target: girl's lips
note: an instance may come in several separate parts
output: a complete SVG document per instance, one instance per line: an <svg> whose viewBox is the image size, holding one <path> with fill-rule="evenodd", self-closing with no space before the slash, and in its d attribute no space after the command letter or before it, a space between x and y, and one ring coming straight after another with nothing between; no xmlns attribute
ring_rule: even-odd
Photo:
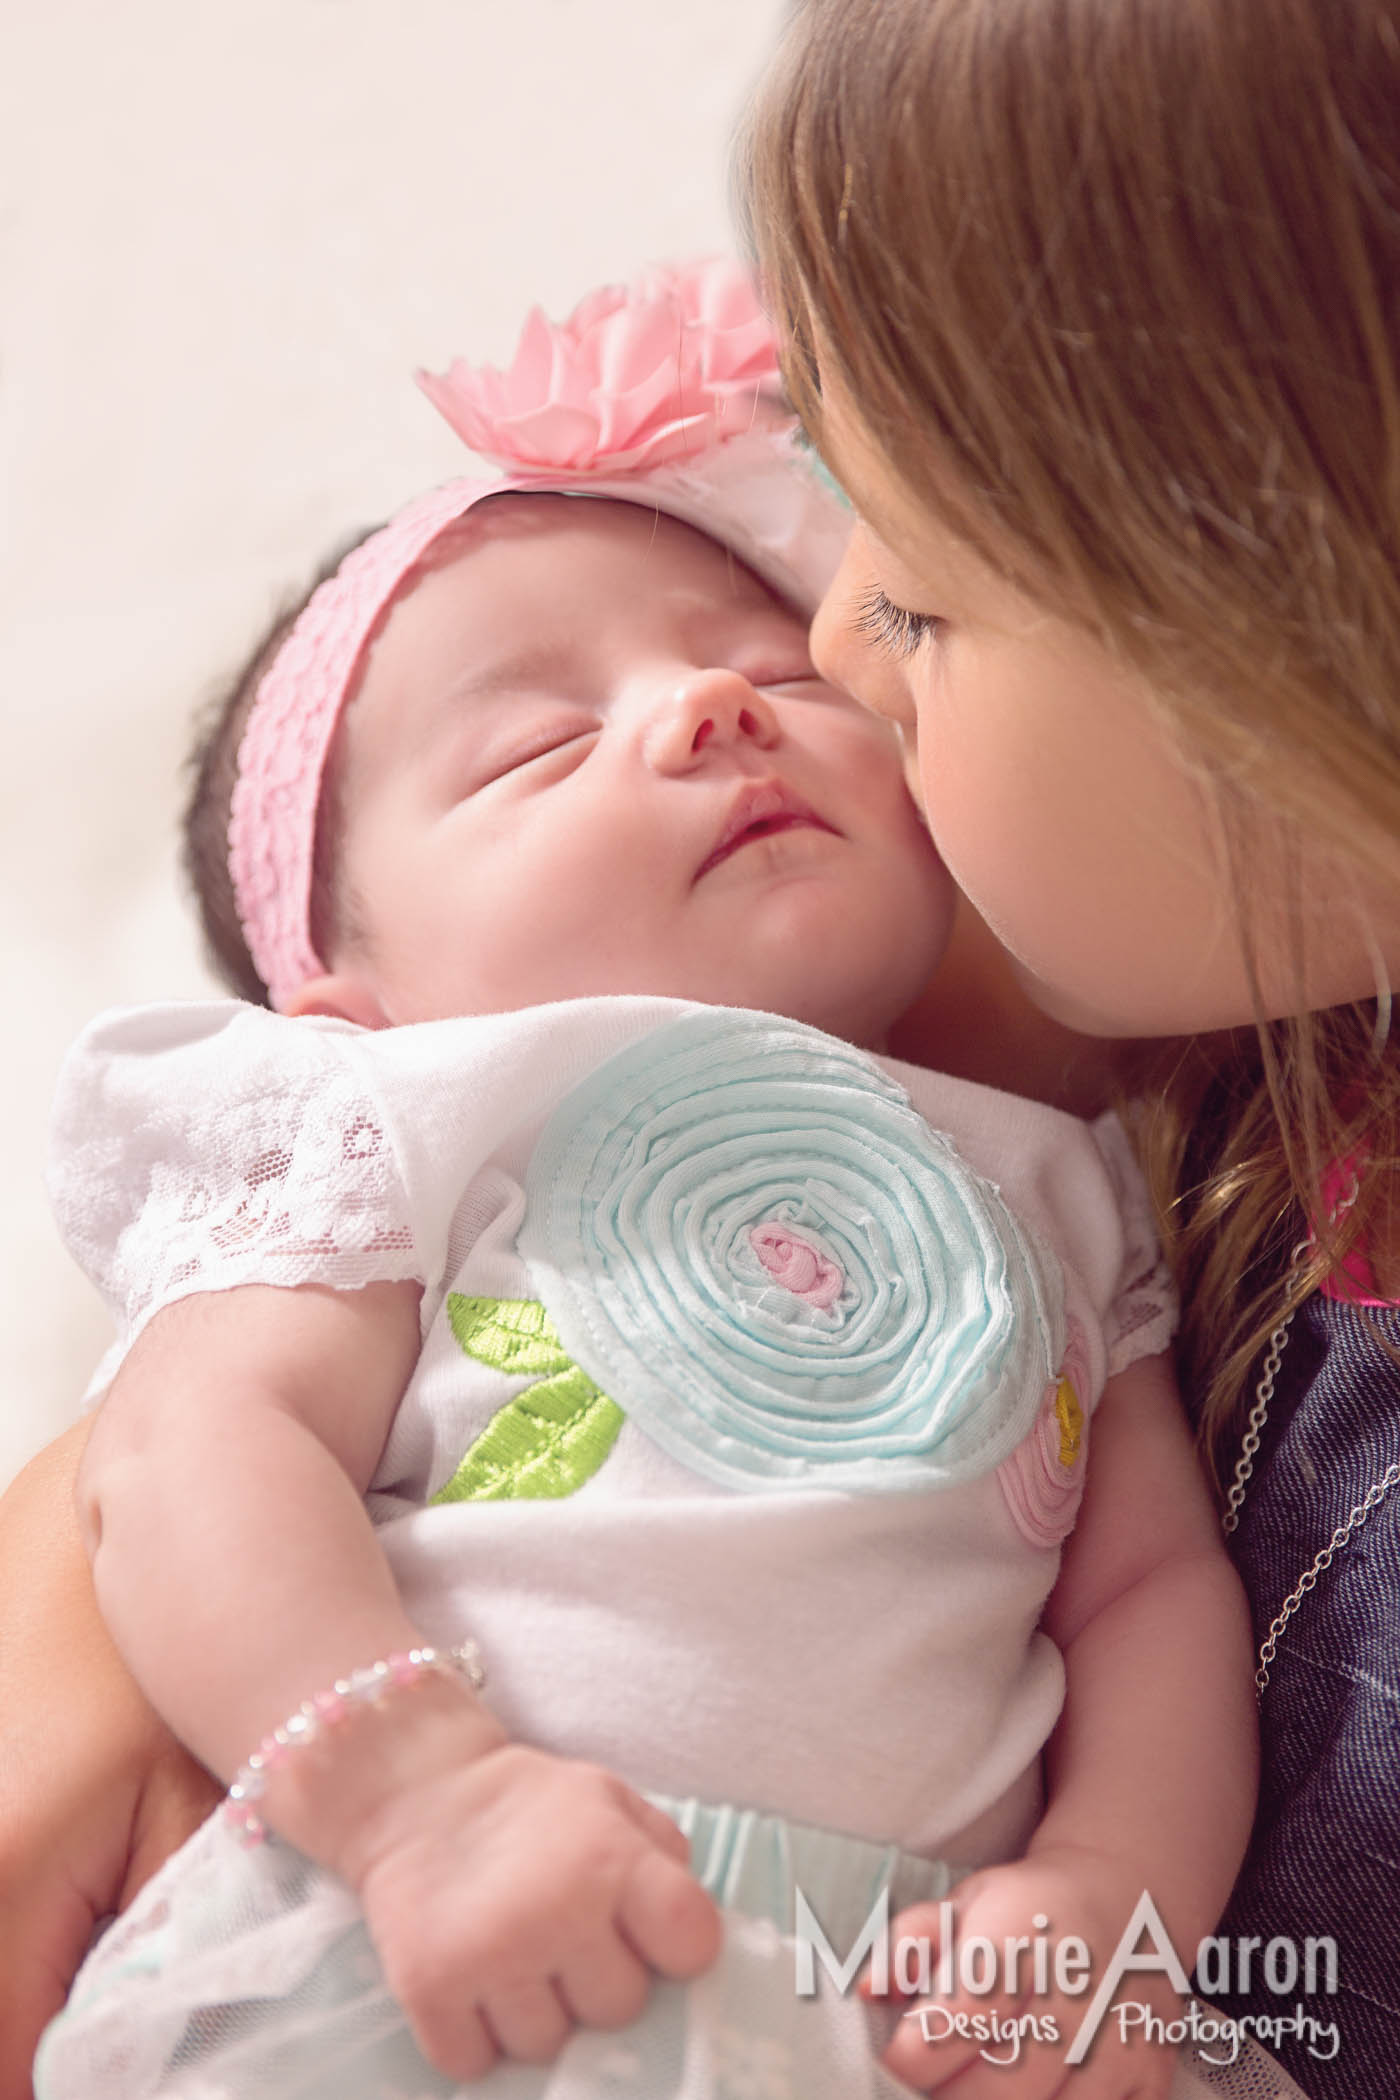
<svg viewBox="0 0 1400 2100"><path fill-rule="evenodd" d="M836 828L821 817L804 801L780 782L750 784L736 796L719 839L696 873L696 881L738 849L754 841L786 829L801 827L817 828L835 834Z"/></svg>

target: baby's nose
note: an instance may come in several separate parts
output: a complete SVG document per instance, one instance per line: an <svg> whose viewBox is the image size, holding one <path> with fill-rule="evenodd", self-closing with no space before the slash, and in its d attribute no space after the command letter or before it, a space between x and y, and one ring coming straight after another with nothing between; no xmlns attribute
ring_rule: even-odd
<svg viewBox="0 0 1400 2100"><path fill-rule="evenodd" d="M644 736L647 759L661 771L684 771L698 764L706 751L751 743L758 749L769 750L780 740L779 720L769 700L740 673L727 669L708 669L691 672L660 690L651 709Z"/></svg>

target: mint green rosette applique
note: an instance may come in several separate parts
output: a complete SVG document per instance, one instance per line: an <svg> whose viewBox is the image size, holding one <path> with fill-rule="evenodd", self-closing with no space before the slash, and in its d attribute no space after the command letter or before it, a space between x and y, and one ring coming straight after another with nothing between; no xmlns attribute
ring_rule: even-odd
<svg viewBox="0 0 1400 2100"><path fill-rule="evenodd" d="M572 1494L599 1470L611 1450L623 1421L622 1413L568 1355L543 1305L534 1300L503 1300L450 1293L446 1304L452 1332L466 1354L510 1375L531 1375L535 1381L499 1410L467 1452L450 1480L430 1499L435 1504L474 1500L561 1498Z"/></svg>
<svg viewBox="0 0 1400 2100"><path fill-rule="evenodd" d="M1029 1432L1064 1342L1063 1283L1055 1257L1031 1239L1001 1199L917 1113L903 1090L868 1056L815 1030L773 1016L708 1010L680 1017L611 1058L559 1104L530 1162L519 1246L566 1349L660 1447L707 1479L741 1491L798 1486L872 1492L925 1490L992 1471Z"/></svg>

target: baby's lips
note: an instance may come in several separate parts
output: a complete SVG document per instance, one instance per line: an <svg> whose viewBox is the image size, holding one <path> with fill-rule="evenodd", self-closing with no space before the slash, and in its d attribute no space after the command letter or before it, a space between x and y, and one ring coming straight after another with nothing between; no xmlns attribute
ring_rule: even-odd
<svg viewBox="0 0 1400 2100"><path fill-rule="evenodd" d="M750 781L739 790L731 803L727 817L710 853L700 866L694 879L698 881L761 827L779 826L789 822L830 832L836 829L783 782L775 777L762 781Z"/></svg>

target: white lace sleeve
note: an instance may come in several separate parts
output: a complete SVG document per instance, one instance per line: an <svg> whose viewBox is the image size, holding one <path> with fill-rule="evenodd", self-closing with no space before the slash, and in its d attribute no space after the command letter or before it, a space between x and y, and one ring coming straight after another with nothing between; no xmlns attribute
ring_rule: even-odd
<svg viewBox="0 0 1400 2100"><path fill-rule="evenodd" d="M385 1118L341 1047L349 1024L293 1020L232 1002L129 1010L102 1017L79 1039L62 1068L55 1104L49 1186L61 1231L71 1252L109 1301L128 1342L156 1309L178 1297L255 1282L288 1286L312 1281L341 1289L424 1276L406 1192Z"/></svg>
<svg viewBox="0 0 1400 2100"><path fill-rule="evenodd" d="M1124 1237L1123 1260L1117 1289L1103 1321L1108 1354L1107 1375L1112 1376L1140 1358L1166 1350L1178 1324L1177 1294L1158 1238L1149 1191L1118 1116L1107 1113L1090 1126L1105 1163L1118 1202Z"/></svg>

